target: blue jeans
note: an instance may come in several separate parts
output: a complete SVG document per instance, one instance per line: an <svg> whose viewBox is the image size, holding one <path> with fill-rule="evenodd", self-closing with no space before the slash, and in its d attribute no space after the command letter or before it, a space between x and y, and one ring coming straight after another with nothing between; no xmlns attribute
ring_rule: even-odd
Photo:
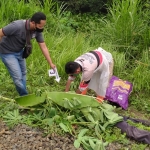
<svg viewBox="0 0 150 150"><path fill-rule="evenodd" d="M13 81L20 96L27 95L28 93L26 89L26 63L25 59L22 58L22 56L23 50L20 52L9 54L0 54L1 58L3 62L7 68L9 72L11 77L12 77Z"/></svg>

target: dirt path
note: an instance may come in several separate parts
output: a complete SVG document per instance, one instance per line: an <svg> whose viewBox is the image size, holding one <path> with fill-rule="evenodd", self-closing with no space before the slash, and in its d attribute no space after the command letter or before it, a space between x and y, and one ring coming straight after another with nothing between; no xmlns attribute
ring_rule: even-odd
<svg viewBox="0 0 150 150"><path fill-rule="evenodd" d="M63 137L54 134L43 137L43 135L42 131L39 130L34 128L29 127L25 125L18 125L12 129L10 130L1 120L0 123L0 150L77 150L73 145L73 141L74 141L73 137L69 136ZM80 150L82 150L82 148L77 149Z"/></svg>
<svg viewBox="0 0 150 150"><path fill-rule="evenodd" d="M0 150L83 150L83 148L76 149L73 144L74 143L74 139L73 137L69 135L63 136L63 137L56 134L47 135L46 137L43 136L43 132L39 129L33 128L23 124L23 125L20 124L11 129L8 128L3 121L0 121ZM129 140L129 142L126 146L122 144L116 143L118 142L112 143L110 143L106 148L106 150L138 150L131 147L136 142L134 141ZM149 145L148 147L143 149L138 149L140 150L150 150L150 149ZM137 111L136 114L137 116Z"/></svg>
<svg viewBox="0 0 150 150"><path fill-rule="evenodd" d="M41 130L30 127L29 127L26 125L18 125L12 129L9 129L1 120L0 123L0 150L84 150L81 148L77 149L73 146L74 140L70 135L68 135L64 137L54 134L43 137L43 134ZM114 143L116 144L109 144L109 147L108 145L107 150L117 150L121 149L121 144Z"/></svg>

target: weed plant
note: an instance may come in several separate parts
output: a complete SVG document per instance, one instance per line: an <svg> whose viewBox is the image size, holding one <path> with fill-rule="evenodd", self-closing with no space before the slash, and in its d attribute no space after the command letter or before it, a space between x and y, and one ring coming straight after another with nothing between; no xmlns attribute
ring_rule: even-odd
<svg viewBox="0 0 150 150"><path fill-rule="evenodd" d="M148 33L149 31L148 27L148 23L146 17L148 14L147 10L143 10L143 5L142 5L140 0L133 0L135 1L125 0L122 1L114 0L112 6L109 7L110 16L109 17L110 19L106 24L105 28L103 30L106 38L111 38L114 43L115 44L119 46L121 51L126 51L127 48L128 52L128 53L133 55L137 57L139 53L146 49L149 45L149 41L148 43L147 41L149 37ZM147 15L143 14L146 13Z"/></svg>

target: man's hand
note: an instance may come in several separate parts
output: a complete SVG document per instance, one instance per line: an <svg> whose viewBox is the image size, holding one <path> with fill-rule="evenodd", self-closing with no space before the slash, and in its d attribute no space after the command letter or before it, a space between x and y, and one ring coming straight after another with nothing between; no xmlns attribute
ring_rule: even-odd
<svg viewBox="0 0 150 150"><path fill-rule="evenodd" d="M52 62L50 65L53 70L55 67L56 67Z"/></svg>
<svg viewBox="0 0 150 150"><path fill-rule="evenodd" d="M70 87L72 80L68 80L66 84L65 92L68 92L70 89Z"/></svg>
<svg viewBox="0 0 150 150"><path fill-rule="evenodd" d="M78 88L76 91L77 94L81 94L82 93Z"/></svg>

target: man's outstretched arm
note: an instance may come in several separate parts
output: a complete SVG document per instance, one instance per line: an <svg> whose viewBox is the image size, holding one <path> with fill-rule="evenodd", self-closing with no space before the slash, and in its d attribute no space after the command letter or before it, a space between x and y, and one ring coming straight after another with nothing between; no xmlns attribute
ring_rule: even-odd
<svg viewBox="0 0 150 150"><path fill-rule="evenodd" d="M68 92L70 89L70 87L72 80L69 80L69 78L66 84L65 92Z"/></svg>

